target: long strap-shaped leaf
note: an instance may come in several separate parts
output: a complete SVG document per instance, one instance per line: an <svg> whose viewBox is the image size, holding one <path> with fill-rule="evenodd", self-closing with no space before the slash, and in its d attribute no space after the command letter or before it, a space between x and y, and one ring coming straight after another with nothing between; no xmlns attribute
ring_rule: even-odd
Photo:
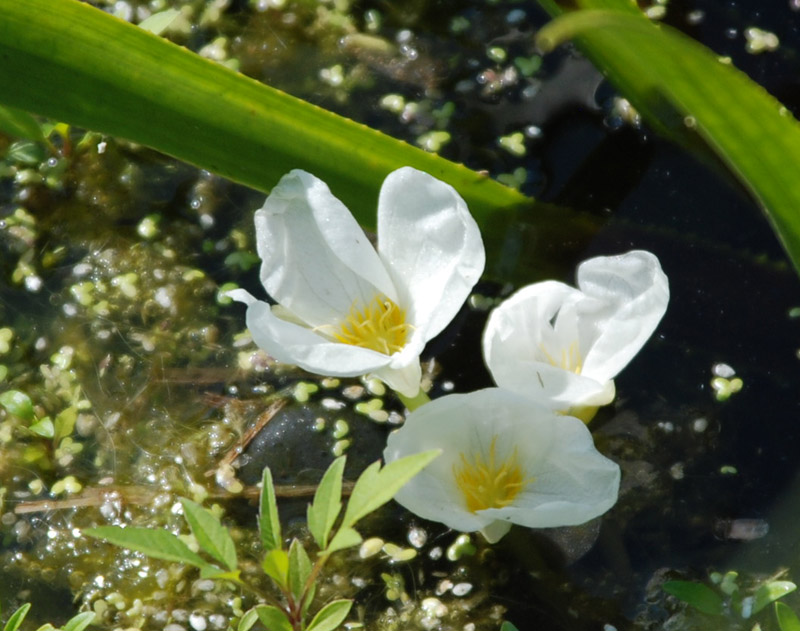
<svg viewBox="0 0 800 631"><path fill-rule="evenodd" d="M373 225L378 187L387 173L403 165L412 165L452 184L464 197L479 221L493 210L531 204L530 199L482 175L251 80L76 0L0 0L0 102L90 129L133 140L265 192L290 168L304 168L326 181L364 224Z"/></svg>
<svg viewBox="0 0 800 631"><path fill-rule="evenodd" d="M798 271L800 267L800 179L796 173L800 160L800 125L782 105L743 73L718 58L713 52L668 26L652 24L629 0L577 0L582 10L563 14L539 33L539 45L547 49L566 39L574 38L588 56L632 103L653 127L684 144L703 142L720 158L762 205L775 231ZM538 0L554 16L562 11L553 0Z"/></svg>

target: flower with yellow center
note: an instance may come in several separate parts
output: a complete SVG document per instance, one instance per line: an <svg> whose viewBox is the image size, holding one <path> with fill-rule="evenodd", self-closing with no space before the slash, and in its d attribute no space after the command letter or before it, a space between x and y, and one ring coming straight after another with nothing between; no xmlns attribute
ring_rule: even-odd
<svg viewBox="0 0 800 631"><path fill-rule="evenodd" d="M581 524L602 514L616 502L620 477L619 467L596 450L590 432L579 419L560 415L522 396L496 387L465 394L449 395L432 401L409 414L403 426L389 436L384 456L387 463L413 453L439 448L443 453L394 496L400 504L423 518L441 522L458 531L480 531L490 543L499 540L513 524L539 528Z"/></svg>
<svg viewBox="0 0 800 631"><path fill-rule="evenodd" d="M298 169L284 176L255 215L257 251L262 260L261 280L274 305L258 300L242 288L227 294L248 305L246 320L254 341L277 360L318 374L332 376L359 376L371 373L408 398L418 395L421 375L419 356L427 342L443 330L461 307L484 268L484 251L479 231L463 200L452 187L422 172L406 167L388 174L379 194L377 223L378 243L375 249L347 209L319 178Z"/></svg>
<svg viewBox="0 0 800 631"><path fill-rule="evenodd" d="M646 251L632 251L622 255L594 258L581 263L577 273L577 289L556 281L536 283L521 289L493 311L488 320L483 339L484 358L497 385L530 397L552 409L578 416L588 421L598 406L610 403L615 395L614 378L637 353L653 333L665 312L669 298L668 282L656 256Z"/></svg>
<svg viewBox="0 0 800 631"><path fill-rule="evenodd" d="M516 446L511 454L498 460L496 452L497 436L494 436L489 447L488 459L479 453L468 458L462 452L460 464L454 466L453 471L458 487L463 494L467 510L473 513L490 508L501 508L512 504L517 495L533 480L525 477L519 461Z"/></svg>

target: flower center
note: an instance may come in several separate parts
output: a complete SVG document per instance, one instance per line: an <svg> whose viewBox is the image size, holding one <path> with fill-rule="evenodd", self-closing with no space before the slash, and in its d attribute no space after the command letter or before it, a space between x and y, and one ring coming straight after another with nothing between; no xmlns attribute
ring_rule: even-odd
<svg viewBox="0 0 800 631"><path fill-rule="evenodd" d="M508 458L498 463L496 455L496 435L492 440L489 451L488 461L480 454L475 454L471 461L461 454L461 467L454 465L453 471L457 485L464 495L467 509L471 512L492 508L502 508L512 503L515 498L534 478L525 478L518 460L517 449L513 451Z"/></svg>
<svg viewBox="0 0 800 631"><path fill-rule="evenodd" d="M568 348L564 348L560 349L560 356L554 356L542 345L540 348L547 362L554 366L577 374L581 374L583 364L583 360L580 353L577 340L571 343Z"/></svg>
<svg viewBox="0 0 800 631"><path fill-rule="evenodd" d="M353 304L347 317L339 325L339 331L332 334L336 340L343 343L366 348L389 355L399 351L404 347L411 327L405 320L405 311L390 299L383 295L378 295L368 304L362 308L357 301Z"/></svg>

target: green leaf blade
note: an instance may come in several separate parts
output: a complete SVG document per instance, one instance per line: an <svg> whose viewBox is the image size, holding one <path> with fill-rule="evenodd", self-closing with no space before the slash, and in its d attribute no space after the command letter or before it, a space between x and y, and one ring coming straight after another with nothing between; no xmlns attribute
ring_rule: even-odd
<svg viewBox="0 0 800 631"><path fill-rule="evenodd" d="M94 622L96 616L94 612L89 611L78 614L69 620L61 629L61 631L83 631Z"/></svg>
<svg viewBox="0 0 800 631"><path fill-rule="evenodd" d="M709 615L722 615L724 608L723 600L720 595L705 584L686 581L667 581L662 586L663 590L698 610Z"/></svg>
<svg viewBox="0 0 800 631"><path fill-rule="evenodd" d="M348 614L352 606L352 600L336 600L327 604L316 614L307 628L307 631L333 631L339 627L344 621Z"/></svg>
<svg viewBox="0 0 800 631"><path fill-rule="evenodd" d="M24 111L9 107L0 107L0 131L14 137L24 138L36 142L44 142L45 139L39 123L31 115Z"/></svg>
<svg viewBox="0 0 800 631"><path fill-rule="evenodd" d="M288 566L287 579L289 588L296 602L300 602L303 595L305 584L312 571L312 564L302 544L297 539L293 539L290 546L288 558Z"/></svg>
<svg viewBox="0 0 800 631"><path fill-rule="evenodd" d="M259 523L261 542L265 552L269 552L274 549L281 549L283 545L280 523L273 481L270 469L268 467L263 470L262 477L262 487L260 496L259 513Z"/></svg>
<svg viewBox="0 0 800 631"><path fill-rule="evenodd" d="M328 555L340 550L359 545L363 540L360 534L355 530L349 527L341 527L332 538L324 552L324 554Z"/></svg>
<svg viewBox="0 0 800 631"><path fill-rule="evenodd" d="M328 543L328 538L342 507L341 499L342 479L346 458L342 456L334 460L323 476L316 491L312 503L308 506L307 516L308 528L320 549L325 549Z"/></svg>
<svg viewBox="0 0 800 631"><path fill-rule="evenodd" d="M268 605L257 605L255 610L259 619L268 631L293 631L292 625L285 612L274 606Z"/></svg>
<svg viewBox="0 0 800 631"><path fill-rule="evenodd" d="M231 571L235 571L237 567L237 558L234 543L228 531L211 512L194 502L184 498L180 499L184 512L184 516L191 529L200 548Z"/></svg>
<svg viewBox="0 0 800 631"><path fill-rule="evenodd" d="M380 184L389 172L407 164L430 173L456 187L474 213L487 215L500 208L511 210L531 203L527 197L478 173L254 81L88 5L70 0L0 0L0 57L5 61L0 68L1 102L7 106L138 142L264 192L270 190L284 173L293 168L303 168L331 184L335 194L367 225L375 225L374 210Z"/></svg>
<svg viewBox="0 0 800 631"><path fill-rule="evenodd" d="M262 568L267 575L271 578L284 590L288 590L288 578L289 560L287 552L279 548L274 548L266 554L262 562Z"/></svg>
<svg viewBox="0 0 800 631"><path fill-rule="evenodd" d="M175 535L165 530L160 530L136 527L123 528L115 526L102 526L82 530L86 535L104 540L116 545L140 552L150 557L168 561L183 563L201 568L211 568L219 570L192 551Z"/></svg>
<svg viewBox="0 0 800 631"><path fill-rule="evenodd" d="M798 586L790 581L769 581L758 588L754 596L752 612L755 614L771 603L796 590Z"/></svg>
<svg viewBox="0 0 800 631"><path fill-rule="evenodd" d="M780 602L775 602L775 613L780 631L800 631L800 620L791 608L785 604Z"/></svg>
<svg viewBox="0 0 800 631"><path fill-rule="evenodd" d="M9 618L4 627L3 631L17 631L27 615L31 607L31 603L26 603L17 609Z"/></svg>
<svg viewBox="0 0 800 631"><path fill-rule="evenodd" d="M343 528L351 526L363 517L391 500L400 489L435 458L439 455L440 450L432 450L402 458L390 463L381 469L378 461L367 467L356 482L349 500L342 523Z"/></svg>

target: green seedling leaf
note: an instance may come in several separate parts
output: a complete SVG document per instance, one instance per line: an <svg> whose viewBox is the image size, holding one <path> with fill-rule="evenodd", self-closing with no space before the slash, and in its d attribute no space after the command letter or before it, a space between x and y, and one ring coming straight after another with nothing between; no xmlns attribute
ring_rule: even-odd
<svg viewBox="0 0 800 631"><path fill-rule="evenodd" d="M255 607L259 619L268 631L293 631L292 625L286 613L274 606L270 605L259 605Z"/></svg>
<svg viewBox="0 0 800 631"><path fill-rule="evenodd" d="M346 509L342 524L342 528L352 527L356 522L392 499L397 492L412 478L436 457L440 454L440 450L432 450L405 457L390 463L381 469L379 460L367 467L356 482Z"/></svg>
<svg viewBox="0 0 800 631"><path fill-rule="evenodd" d="M755 614L771 603L781 598L787 594L797 589L797 585L790 581L771 581L761 585L755 593L752 612Z"/></svg>
<svg viewBox="0 0 800 631"><path fill-rule="evenodd" d="M776 602L775 605L775 613L780 631L800 631L800 620L791 608L784 603Z"/></svg>
<svg viewBox="0 0 800 631"><path fill-rule="evenodd" d="M328 547L324 550L324 554L328 555L336 551L359 545L363 540L360 534L352 528L346 527L341 527L336 533L329 543Z"/></svg>
<svg viewBox="0 0 800 631"><path fill-rule="evenodd" d="M311 574L312 566L311 562L303 546L297 539L293 539L290 546L288 558L288 572L287 577L290 591L294 597L296 602L300 602L306 581Z"/></svg>
<svg viewBox="0 0 800 631"><path fill-rule="evenodd" d="M31 607L31 603L26 603L17 609L11 616L4 626L3 631L17 631L21 625Z"/></svg>
<svg viewBox="0 0 800 631"><path fill-rule="evenodd" d="M48 417L46 417L30 425L29 430L34 434L46 438L54 438L55 432L53 421Z"/></svg>
<svg viewBox="0 0 800 631"><path fill-rule="evenodd" d="M9 107L0 106L0 131L14 137L23 138L37 142L44 142L45 140L43 133L39 124L31 115L24 111Z"/></svg>
<svg viewBox="0 0 800 631"><path fill-rule="evenodd" d="M180 499L184 512L184 516L190 527L200 548L233 572L237 569L237 559L234 543L228 531L212 513L198 504L185 498Z"/></svg>
<svg viewBox="0 0 800 631"><path fill-rule="evenodd" d="M254 607L245 612L241 618L237 627L237 631L249 631L253 626L259 619L257 608L258 607Z"/></svg>
<svg viewBox="0 0 800 631"><path fill-rule="evenodd" d="M156 35L160 35L163 31L167 29L174 20L180 15L180 11L173 9L168 9L153 14L138 24L139 27Z"/></svg>
<svg viewBox="0 0 800 631"><path fill-rule="evenodd" d="M4 407L8 413L21 419L29 422L34 419L34 413L32 401L26 394L16 390L10 390L0 394L0 405Z"/></svg>
<svg viewBox="0 0 800 631"><path fill-rule="evenodd" d="M686 581L667 581L662 586L663 590L700 611L712 615L721 615L723 612L723 601L720 595L705 584Z"/></svg>
<svg viewBox="0 0 800 631"><path fill-rule="evenodd" d="M95 613L90 611L77 614L61 627L61 631L83 631L95 621Z"/></svg>
<svg viewBox="0 0 800 631"><path fill-rule="evenodd" d="M9 148L6 154L6 158L11 161L18 162L31 166L37 165L45 159L46 155L44 148L40 143L25 139L13 143Z"/></svg>
<svg viewBox="0 0 800 631"><path fill-rule="evenodd" d="M115 526L101 526L82 530L86 535L105 540L116 545L140 552L150 557L168 561L183 563L203 569L207 568L219 573L221 570L205 561L202 557L193 552L175 535L165 530L134 527L123 528Z"/></svg>
<svg viewBox="0 0 800 631"><path fill-rule="evenodd" d="M501 624L500 631L518 631L517 627L512 623L508 621L505 621Z"/></svg>
<svg viewBox="0 0 800 631"><path fill-rule="evenodd" d="M262 563L262 568L267 575L271 578L284 590L288 590L288 581L289 559L287 552L279 548L276 548L269 551L266 555Z"/></svg>
<svg viewBox="0 0 800 631"><path fill-rule="evenodd" d="M268 467L264 469L262 476L262 486L260 499L259 516L259 521L261 540L262 546L267 553L275 549L281 549L283 544L282 540L281 529L272 477Z"/></svg>
<svg viewBox="0 0 800 631"><path fill-rule="evenodd" d="M336 600L329 603L316 614L307 628L307 631L333 631L339 627L347 616L352 606L352 600Z"/></svg>
<svg viewBox="0 0 800 631"><path fill-rule="evenodd" d="M315 493L312 503L308 506L307 515L308 528L320 549L325 549L328 543L328 538L342 507L341 498L342 479L346 458L342 456L334 460L325 473Z"/></svg>
<svg viewBox="0 0 800 631"><path fill-rule="evenodd" d="M75 406L70 406L61 411L55 418L54 423L54 437L56 441L71 435L77 419L78 411Z"/></svg>
<svg viewBox="0 0 800 631"><path fill-rule="evenodd" d="M46 623L38 628L36 631L60 631L50 623Z"/></svg>

